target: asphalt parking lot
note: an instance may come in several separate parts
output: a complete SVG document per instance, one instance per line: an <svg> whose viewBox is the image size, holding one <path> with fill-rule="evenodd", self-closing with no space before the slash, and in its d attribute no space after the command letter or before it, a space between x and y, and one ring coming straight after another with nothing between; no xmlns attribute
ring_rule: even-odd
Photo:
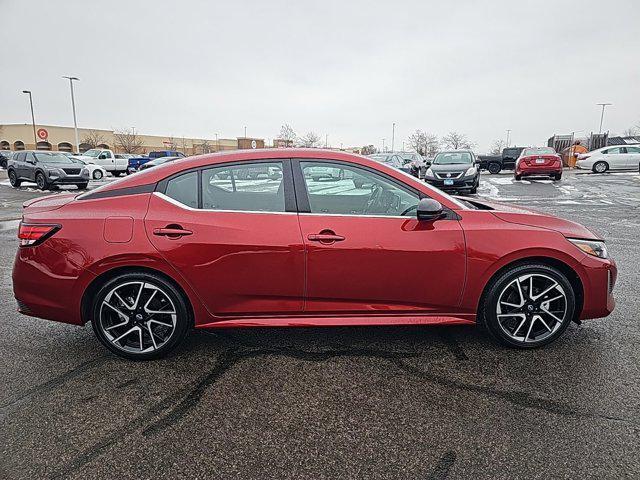
<svg viewBox="0 0 640 480"><path fill-rule="evenodd" d="M514 181L511 172L482 176L479 196L538 209L577 221L606 236L611 256L618 262L617 307L611 317L571 325L563 338L546 348L526 352L503 349L491 343L480 330L472 327L404 327L265 329L194 332L182 348L165 360L142 363L127 362L108 353L94 338L90 325L80 328L17 315L11 287L12 262L17 246L16 231L21 202L42 194L29 188L14 190L0 178L0 478L377 478L418 479L469 478L634 478L640 477L640 219L640 175L633 173L594 175L567 171L561 183L544 180Z"/></svg>

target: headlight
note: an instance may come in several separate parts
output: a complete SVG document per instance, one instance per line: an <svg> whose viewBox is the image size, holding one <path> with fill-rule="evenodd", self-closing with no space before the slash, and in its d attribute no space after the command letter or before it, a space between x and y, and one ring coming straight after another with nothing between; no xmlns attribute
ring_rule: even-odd
<svg viewBox="0 0 640 480"><path fill-rule="evenodd" d="M82 175L88 175L89 173L88 167L87 169L86 167L82 169L81 174Z"/></svg>
<svg viewBox="0 0 640 480"><path fill-rule="evenodd" d="M471 176L475 175L477 171L475 167L473 166L472 166L465 172L465 176Z"/></svg>
<svg viewBox="0 0 640 480"><path fill-rule="evenodd" d="M430 177L434 177L434 174L431 168L429 167L426 171L425 176Z"/></svg>
<svg viewBox="0 0 640 480"><path fill-rule="evenodd" d="M605 243L605 241L576 239L569 238L567 239L580 249L586 253L590 255L598 257L604 259L608 258L608 254Z"/></svg>
<svg viewBox="0 0 640 480"><path fill-rule="evenodd" d="M59 176L60 174L58 170L54 169L50 169L49 171L48 169L48 175L51 176Z"/></svg>

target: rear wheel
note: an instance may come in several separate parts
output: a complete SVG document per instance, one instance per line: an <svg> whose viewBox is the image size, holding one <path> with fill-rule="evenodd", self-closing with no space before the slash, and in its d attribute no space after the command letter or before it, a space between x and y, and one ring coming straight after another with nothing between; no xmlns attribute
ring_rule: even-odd
<svg viewBox="0 0 640 480"><path fill-rule="evenodd" d="M191 324L191 319L185 298L171 283L158 275L147 273L126 273L111 279L98 291L93 304L92 326L97 337L112 352L122 357L137 360L145 360L163 357L180 344L185 337Z"/></svg>
<svg viewBox="0 0 640 480"><path fill-rule="evenodd" d="M82 190L87 189L88 185L88 183L79 183L81 184L76 184L77 188Z"/></svg>
<svg viewBox="0 0 640 480"><path fill-rule="evenodd" d="M21 184L21 180L18 179L16 172L12 169L8 171L8 174L11 186L15 188L19 188Z"/></svg>
<svg viewBox="0 0 640 480"><path fill-rule="evenodd" d="M480 314L486 328L494 339L507 346L525 349L539 347L554 341L565 331L574 315L575 307L575 296L572 286L563 273L554 268L541 264L514 266L494 279L487 288Z"/></svg>
<svg viewBox="0 0 640 480"><path fill-rule="evenodd" d="M560 173L552 175L553 180L557 181L561 180L562 176L562 175L563 174Z"/></svg>
<svg viewBox="0 0 640 480"><path fill-rule="evenodd" d="M113 176L118 177L120 176L122 172L120 171L114 171L112 172Z"/></svg>
<svg viewBox="0 0 640 480"><path fill-rule="evenodd" d="M592 169L594 173L602 173L606 172L609 168L609 166L606 162L602 161L598 161L593 165Z"/></svg>
<svg viewBox="0 0 640 480"><path fill-rule="evenodd" d="M48 183L43 173L39 172L38 172L35 179L36 181L37 188L41 190L46 190L48 187Z"/></svg>
<svg viewBox="0 0 640 480"><path fill-rule="evenodd" d="M492 174L498 174L501 170L502 169L500 164L495 162L491 162L493 163L489 163L488 167L488 171Z"/></svg>

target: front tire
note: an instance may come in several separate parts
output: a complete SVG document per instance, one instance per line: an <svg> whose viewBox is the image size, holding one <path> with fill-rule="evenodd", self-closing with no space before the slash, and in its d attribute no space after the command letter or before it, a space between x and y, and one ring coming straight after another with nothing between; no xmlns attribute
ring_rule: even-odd
<svg viewBox="0 0 640 480"><path fill-rule="evenodd" d="M38 172L35 179L36 181L37 188L44 191L48 188L48 183L43 173L39 172Z"/></svg>
<svg viewBox="0 0 640 480"><path fill-rule="evenodd" d="M522 179L522 175L520 175L516 174L515 176L514 174L514 177L516 181L520 181Z"/></svg>
<svg viewBox="0 0 640 480"><path fill-rule="evenodd" d="M575 311L575 294L570 283L564 274L555 268L542 264L521 264L510 268L493 279L487 287L479 315L483 324L494 340L509 347L525 349L537 348L555 341L565 331L572 319Z"/></svg>
<svg viewBox="0 0 640 480"><path fill-rule="evenodd" d="M106 282L95 295L92 307L92 326L96 335L102 344L118 356L134 360L146 360L164 357L183 341L192 323L187 301L179 290L170 282L157 274L139 272L121 274Z"/></svg>
<svg viewBox="0 0 640 480"><path fill-rule="evenodd" d="M15 188L19 188L21 184L21 180L18 179L16 172L12 169L11 171L10 169L8 174L11 186Z"/></svg>
<svg viewBox="0 0 640 480"><path fill-rule="evenodd" d="M500 164L495 162L491 162L493 163L489 163L488 168L489 173L492 174L498 174L501 170L502 169Z"/></svg>
<svg viewBox="0 0 640 480"><path fill-rule="evenodd" d="M103 177L103 172L100 170L94 170L93 174L92 176L94 180L101 180Z"/></svg>

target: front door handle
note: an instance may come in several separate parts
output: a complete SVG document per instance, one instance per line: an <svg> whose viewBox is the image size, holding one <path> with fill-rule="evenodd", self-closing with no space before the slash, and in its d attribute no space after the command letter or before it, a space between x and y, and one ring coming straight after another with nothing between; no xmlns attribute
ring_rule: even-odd
<svg viewBox="0 0 640 480"><path fill-rule="evenodd" d="M152 233L157 236L166 236L172 238L177 238L193 234L193 232L182 228L177 226L168 226L164 228L155 228Z"/></svg>
<svg viewBox="0 0 640 480"><path fill-rule="evenodd" d="M309 234L307 238L310 241L314 241L319 242L325 244L332 244L332 243L345 240L345 236L338 235L334 232L330 230L324 230L317 234Z"/></svg>

